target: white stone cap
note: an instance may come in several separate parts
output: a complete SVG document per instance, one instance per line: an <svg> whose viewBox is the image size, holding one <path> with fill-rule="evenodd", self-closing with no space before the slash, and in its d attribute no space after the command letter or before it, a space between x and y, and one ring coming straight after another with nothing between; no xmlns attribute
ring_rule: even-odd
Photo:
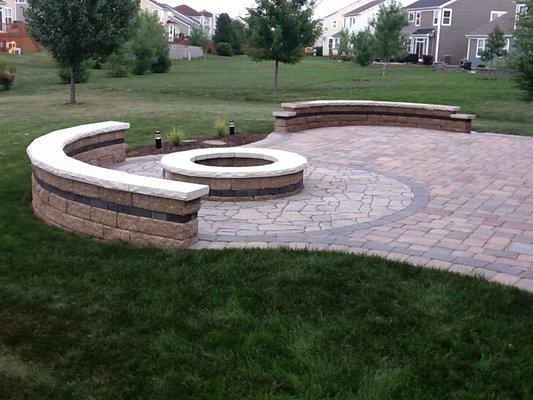
<svg viewBox="0 0 533 400"><path fill-rule="evenodd" d="M294 109L329 106L382 106L404 108L421 109L433 111L448 111L453 113L459 111L460 107L455 106L428 104L419 103L399 102L376 101L364 100L319 100L315 101L298 102L288 103L284 103L280 106L287 109Z"/></svg>
<svg viewBox="0 0 533 400"><path fill-rule="evenodd" d="M471 114L454 114L450 116L452 120L453 119L464 120L468 120L475 119L475 115Z"/></svg>
<svg viewBox="0 0 533 400"><path fill-rule="evenodd" d="M187 176L214 178L239 179L283 176L304 171L307 165L307 159L299 154L273 149L257 148L248 148L234 147L232 148L216 148L200 149L174 153L164 156L161 161L164 170L169 172ZM203 165L194 162L209 159L215 159L217 158L254 158L264 160L272 161L271 164L256 166L234 167L224 167Z"/></svg>
<svg viewBox="0 0 533 400"><path fill-rule="evenodd" d="M34 140L27 149L27 153L33 165L57 176L106 188L135 193L186 201L193 200L209 194L208 186L135 175L91 165L67 156L63 149L67 145L85 137L90 137L100 134L119 131L129 129L130 125L126 123L110 121L99 123L78 126L56 131L40 137Z"/></svg>

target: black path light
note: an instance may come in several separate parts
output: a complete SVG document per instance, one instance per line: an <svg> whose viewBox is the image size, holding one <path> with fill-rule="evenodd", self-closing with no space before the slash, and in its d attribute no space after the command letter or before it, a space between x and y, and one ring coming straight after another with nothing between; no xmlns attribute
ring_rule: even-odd
<svg viewBox="0 0 533 400"><path fill-rule="evenodd" d="M234 135L235 133L235 122L234 120L230 120L229 123L229 127L230 135Z"/></svg>
<svg viewBox="0 0 533 400"><path fill-rule="evenodd" d="M162 147L162 140L161 131L155 131L155 144L157 149L161 149Z"/></svg>

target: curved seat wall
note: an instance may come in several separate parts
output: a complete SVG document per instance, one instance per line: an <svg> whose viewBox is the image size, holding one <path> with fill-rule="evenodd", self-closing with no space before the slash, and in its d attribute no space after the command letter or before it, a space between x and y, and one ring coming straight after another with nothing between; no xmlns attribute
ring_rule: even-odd
<svg viewBox="0 0 533 400"><path fill-rule="evenodd" d="M459 114L460 107L451 106L411 103L368 101L312 101L308 102L286 103L282 104L283 111L274 113L276 124L276 132L280 133L297 132L310 129L339 126L352 126L356 125L409 127L467 133L471 132L474 115Z"/></svg>
<svg viewBox="0 0 533 400"><path fill-rule="evenodd" d="M27 150L33 169L32 181L33 207L35 214L45 222L60 228L97 239L164 248L179 248L188 246L197 241L198 231L197 213L200 207L201 197L208 194L209 190L207 186L140 176L103 168L112 164L124 161L126 153L125 136L129 124L117 122L103 122L56 131L34 140Z"/></svg>

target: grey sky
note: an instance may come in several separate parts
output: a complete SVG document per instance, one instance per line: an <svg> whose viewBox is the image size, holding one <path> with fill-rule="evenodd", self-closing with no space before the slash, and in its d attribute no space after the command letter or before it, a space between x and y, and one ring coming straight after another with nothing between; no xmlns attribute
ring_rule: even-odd
<svg viewBox="0 0 533 400"><path fill-rule="evenodd" d="M160 0L161 2L165 2L174 6L182 4L186 4L198 10L205 9L209 11L213 11L217 13L226 12L234 17L245 14L246 7L251 7L256 2L252 0L191 0ZM324 16L355 1L353 0L319 0L319 5L317 11L317 16Z"/></svg>

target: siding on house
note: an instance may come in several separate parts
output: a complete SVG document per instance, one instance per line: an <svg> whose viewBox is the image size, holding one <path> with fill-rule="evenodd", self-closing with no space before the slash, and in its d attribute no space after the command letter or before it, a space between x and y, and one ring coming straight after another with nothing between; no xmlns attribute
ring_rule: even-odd
<svg viewBox="0 0 533 400"><path fill-rule="evenodd" d="M428 44L424 49L424 53L435 57L436 62L444 62L446 58L453 64L459 64L461 60L465 59L469 53L470 44L466 34L489 22L491 17L491 11L506 11L513 14L517 4L512 0L420 0L405 8L407 13L414 13L415 18L403 32L410 40L410 52L414 54L416 49L413 44L419 37L414 33L421 29L434 29L433 33L428 36ZM449 26L443 24L444 10L451 10L451 22ZM420 23L417 27L416 13L420 13Z"/></svg>

